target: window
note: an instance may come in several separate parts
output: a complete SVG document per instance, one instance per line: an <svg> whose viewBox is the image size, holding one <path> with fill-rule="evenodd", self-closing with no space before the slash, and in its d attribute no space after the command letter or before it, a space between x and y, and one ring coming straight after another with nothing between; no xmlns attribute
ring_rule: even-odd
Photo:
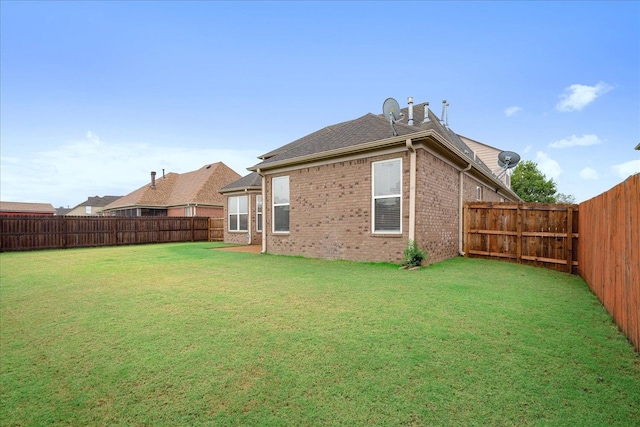
<svg viewBox="0 0 640 427"><path fill-rule="evenodd" d="M86 215L90 215L92 212L92 207L90 206L85 206L85 213Z"/></svg>
<svg viewBox="0 0 640 427"><path fill-rule="evenodd" d="M482 187L478 186L476 188L476 200L478 201L482 201Z"/></svg>
<svg viewBox="0 0 640 427"><path fill-rule="evenodd" d="M373 229L374 233L400 233L401 229L402 195L401 196L402 180L402 159L394 159L390 160L377 162L372 163L373 205Z"/></svg>
<svg viewBox="0 0 640 427"><path fill-rule="evenodd" d="M188 206L184 208L184 216L188 217L192 216L191 209L191 208L192 207Z"/></svg>
<svg viewBox="0 0 640 427"><path fill-rule="evenodd" d="M289 232L289 210L290 206L289 191L289 176L284 176L282 177L277 177L272 179L273 199L273 232Z"/></svg>
<svg viewBox="0 0 640 427"><path fill-rule="evenodd" d="M228 201L229 231L248 231L248 196L238 196L236 197L229 197Z"/></svg>
<svg viewBox="0 0 640 427"><path fill-rule="evenodd" d="M256 195L256 231L261 233L262 229L262 196L260 195Z"/></svg>

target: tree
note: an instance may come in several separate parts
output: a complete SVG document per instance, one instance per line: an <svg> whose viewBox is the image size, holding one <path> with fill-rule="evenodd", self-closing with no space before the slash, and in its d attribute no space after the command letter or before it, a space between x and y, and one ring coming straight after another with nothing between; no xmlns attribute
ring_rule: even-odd
<svg viewBox="0 0 640 427"><path fill-rule="evenodd" d="M526 202L555 203L556 183L551 179L546 179L545 175L539 170L535 162L529 160L521 162L517 165L511 177L511 188L516 194Z"/></svg>
<svg viewBox="0 0 640 427"><path fill-rule="evenodd" d="M576 199L574 195L561 193L558 193L555 195L556 203L571 204L576 204Z"/></svg>

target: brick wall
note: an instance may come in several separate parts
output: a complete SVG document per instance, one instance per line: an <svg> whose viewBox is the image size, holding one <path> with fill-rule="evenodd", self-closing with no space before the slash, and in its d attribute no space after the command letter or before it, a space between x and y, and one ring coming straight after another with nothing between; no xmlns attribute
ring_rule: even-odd
<svg viewBox="0 0 640 427"><path fill-rule="evenodd" d="M304 168L274 176L289 176L290 194L290 232L286 234L267 233L267 252L330 259L346 259L358 261L376 261L399 262L407 243L408 227L408 204L409 178L403 178L403 235L375 235L371 233L372 222L371 215L371 162L394 158L403 158L403 170L408 171L409 165L408 154L400 153L364 159L346 161L315 167ZM271 230L271 206L266 206L267 230ZM271 199L271 175L267 180L267 200Z"/></svg>
<svg viewBox="0 0 640 427"><path fill-rule="evenodd" d="M196 206L196 216L199 216L213 218L222 218L224 214L224 207L212 207Z"/></svg>
<svg viewBox="0 0 640 427"><path fill-rule="evenodd" d="M271 205L265 204L267 239L267 252L275 254L297 255L321 258L400 263L408 242L409 220L409 180L410 158L408 151L391 154L304 168L267 176L266 200L271 201L271 178L279 176L289 176L290 196L290 233L276 234L271 232ZM416 241L419 247L427 250L429 264L458 255L459 223L459 170L426 150L417 149L416 196ZM377 235L372 233L371 182L371 162L402 157L403 180L402 221L402 234ZM483 187L483 201L499 201L500 197L495 191L465 174L463 201L476 201L476 186Z"/></svg>
<svg viewBox="0 0 640 427"><path fill-rule="evenodd" d="M224 218L224 243L235 244L245 244L259 245L262 241L262 233L256 230L257 225L256 218L256 196L261 194L258 192L251 192L247 193L243 192L242 193L232 194L225 194ZM233 196L237 196L248 195L249 197L249 226L251 235L251 239L250 243L247 236L248 231L229 231L228 212L228 197Z"/></svg>
<svg viewBox="0 0 640 427"><path fill-rule="evenodd" d="M417 150L416 205L416 242L421 249L426 250L428 257L428 264L456 256L458 252L459 184L459 171L454 167L424 150Z"/></svg>

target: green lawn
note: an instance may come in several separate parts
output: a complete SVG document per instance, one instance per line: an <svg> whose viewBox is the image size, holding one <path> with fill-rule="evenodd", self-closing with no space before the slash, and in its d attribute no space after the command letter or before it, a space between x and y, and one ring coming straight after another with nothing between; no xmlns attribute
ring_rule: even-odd
<svg viewBox="0 0 640 427"><path fill-rule="evenodd" d="M213 249L214 243L189 243L0 254L0 425L57 425L188 426L207 425L501 425L627 426L640 424L640 359L582 280L576 276L504 262L458 258L415 271L399 270L397 266L225 252Z"/></svg>

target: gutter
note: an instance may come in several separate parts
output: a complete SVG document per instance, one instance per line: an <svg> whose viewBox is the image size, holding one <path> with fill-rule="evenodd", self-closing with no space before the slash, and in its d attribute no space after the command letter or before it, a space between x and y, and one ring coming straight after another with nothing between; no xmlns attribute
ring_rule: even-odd
<svg viewBox="0 0 640 427"><path fill-rule="evenodd" d="M458 251L461 256L465 256L465 252L463 250L463 188L464 174L471 169L473 163L469 163L467 167L460 170L459 179L459 243L459 251Z"/></svg>

